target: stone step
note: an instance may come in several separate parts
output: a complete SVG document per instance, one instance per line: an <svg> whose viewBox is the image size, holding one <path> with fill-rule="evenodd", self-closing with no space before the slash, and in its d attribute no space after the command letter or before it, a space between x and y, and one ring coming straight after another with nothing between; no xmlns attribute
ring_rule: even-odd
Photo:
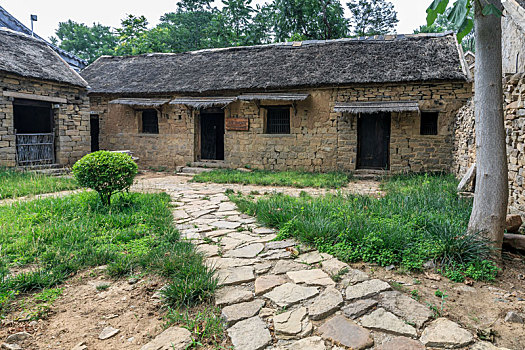
<svg viewBox="0 0 525 350"><path fill-rule="evenodd" d="M353 176L355 178L359 180L379 180L384 177L388 176L389 172L385 170L362 169L361 169L354 171Z"/></svg>
<svg viewBox="0 0 525 350"><path fill-rule="evenodd" d="M184 167L180 169L180 173L188 175L194 175L199 174L205 172L209 172L213 170L213 168L195 167Z"/></svg>
<svg viewBox="0 0 525 350"><path fill-rule="evenodd" d="M70 173L70 168L65 167L59 164L47 164L43 165L39 165L23 166L16 167L17 170L22 171L33 172L50 176L60 176L65 175Z"/></svg>
<svg viewBox="0 0 525 350"><path fill-rule="evenodd" d="M224 161L220 160L207 160L205 161L199 161L191 163L191 167L204 168L228 168L228 166Z"/></svg>

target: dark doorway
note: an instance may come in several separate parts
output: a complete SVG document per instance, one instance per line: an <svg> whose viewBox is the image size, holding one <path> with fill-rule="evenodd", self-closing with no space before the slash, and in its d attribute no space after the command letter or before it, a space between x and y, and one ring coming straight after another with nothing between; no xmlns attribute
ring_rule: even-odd
<svg viewBox="0 0 525 350"><path fill-rule="evenodd" d="M361 114L358 120L358 148L357 167L361 169L388 169L389 165L389 153L390 131L391 120L390 113L374 113L370 114Z"/></svg>
<svg viewBox="0 0 525 350"><path fill-rule="evenodd" d="M94 152L99 151L100 147L99 146L99 135L100 131L99 126L99 116L97 115L91 115L90 122L91 145L91 152Z"/></svg>
<svg viewBox="0 0 525 350"><path fill-rule="evenodd" d="M16 145L16 154L17 164L21 166L29 165L50 164L55 163L55 146L54 123L54 115L51 103L42 101L21 99L15 99L13 102L13 108Z"/></svg>
<svg viewBox="0 0 525 350"><path fill-rule="evenodd" d="M224 112L201 112L200 116L201 140L201 159L208 160L224 160Z"/></svg>

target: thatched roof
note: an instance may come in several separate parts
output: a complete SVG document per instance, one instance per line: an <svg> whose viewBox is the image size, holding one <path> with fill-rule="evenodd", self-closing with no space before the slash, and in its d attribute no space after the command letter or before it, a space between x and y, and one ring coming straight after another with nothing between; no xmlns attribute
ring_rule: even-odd
<svg viewBox="0 0 525 350"><path fill-rule="evenodd" d="M363 102L341 103L336 103L334 107L334 112L347 112L355 114L362 113L389 112L396 112L419 111L419 105L417 101L380 101L376 102Z"/></svg>
<svg viewBox="0 0 525 350"><path fill-rule="evenodd" d="M469 80L454 34L450 33L440 34L383 36L363 39L343 39L323 41L292 42L258 46L203 50L177 54L148 54L136 56L118 57L103 56L80 73L90 83L92 93L141 94L170 93L196 93L243 90L252 92L304 87L335 86L364 83L408 82L417 81Z"/></svg>
<svg viewBox="0 0 525 350"><path fill-rule="evenodd" d="M53 81L86 87L87 83L54 51L42 40L20 33L8 29L0 28L0 71L17 74L21 76Z"/></svg>

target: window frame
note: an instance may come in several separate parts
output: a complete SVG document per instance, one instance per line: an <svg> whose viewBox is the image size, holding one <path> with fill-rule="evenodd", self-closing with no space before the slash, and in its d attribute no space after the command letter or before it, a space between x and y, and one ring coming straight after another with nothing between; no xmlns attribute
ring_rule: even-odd
<svg viewBox="0 0 525 350"><path fill-rule="evenodd" d="M151 134L156 135L154 134L159 134L159 113L160 112L155 109L152 108L148 109L141 110L141 133L146 134ZM148 122L148 126L153 126L153 128L152 129L144 127L146 126L144 116L145 111L146 112L155 112L156 121L151 120L149 124Z"/></svg>
<svg viewBox="0 0 525 350"><path fill-rule="evenodd" d="M272 105L270 106L264 106L265 110L265 128L264 133L270 135L291 135L291 116L292 118L291 107L288 105ZM272 128L277 128L279 127L271 124L271 114L276 111L286 111L288 119L288 123L284 127L288 129L283 132L279 130L272 130Z"/></svg>
<svg viewBox="0 0 525 350"><path fill-rule="evenodd" d="M421 111L420 116L420 127L419 134L422 136L435 136L439 135L439 111Z"/></svg>

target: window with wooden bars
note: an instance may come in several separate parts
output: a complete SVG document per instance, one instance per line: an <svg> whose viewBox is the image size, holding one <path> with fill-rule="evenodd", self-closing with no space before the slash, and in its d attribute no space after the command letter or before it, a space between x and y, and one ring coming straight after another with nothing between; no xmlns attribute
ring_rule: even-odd
<svg viewBox="0 0 525 350"><path fill-rule="evenodd" d="M438 117L439 113L437 112L421 112L420 135L437 135L438 133Z"/></svg>
<svg viewBox="0 0 525 350"><path fill-rule="evenodd" d="M267 123L266 133L271 134L290 134L290 107L267 107Z"/></svg>
<svg viewBox="0 0 525 350"><path fill-rule="evenodd" d="M158 134L159 132L157 111L153 109L148 109L143 111L142 112L142 133Z"/></svg>

